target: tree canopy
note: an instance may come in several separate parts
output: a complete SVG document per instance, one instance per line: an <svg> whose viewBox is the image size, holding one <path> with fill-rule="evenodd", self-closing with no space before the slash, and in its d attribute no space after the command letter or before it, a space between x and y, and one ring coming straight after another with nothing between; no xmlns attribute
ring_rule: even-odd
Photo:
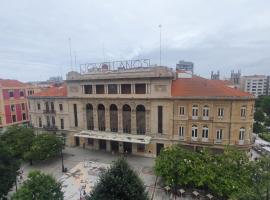
<svg viewBox="0 0 270 200"><path fill-rule="evenodd" d="M31 146L29 151L25 157L25 159L30 160L44 160L55 156L60 154L63 144L62 140L55 135L49 134L41 134L36 136Z"/></svg>
<svg viewBox="0 0 270 200"><path fill-rule="evenodd" d="M267 193L267 186L270 182L269 176L270 170L270 158L263 158L256 161L251 161L250 162L245 152L232 148L227 147L223 154L212 154L207 151L203 150L199 152L189 151L184 149L177 145L175 145L161 152L161 154L156 158L155 169L155 173L162 178L165 183L173 188L179 187L188 187L208 190L220 199L228 199L226 198L244 200L248 193L250 197L245 199L252 199L256 200L262 198L257 195L258 190L264 197Z"/></svg>
<svg viewBox="0 0 270 200"><path fill-rule="evenodd" d="M29 173L28 178L19 189L12 197L11 200L59 200L63 200L64 198L63 192L61 190L61 183L56 182L56 181L52 176L44 174L39 171L34 171Z"/></svg>
<svg viewBox="0 0 270 200"><path fill-rule="evenodd" d="M9 149L13 156L17 158L23 158L25 154L29 151L33 141L35 137L33 129L20 126L10 126L12 127L8 127L6 131L1 135L1 141L4 142Z"/></svg>
<svg viewBox="0 0 270 200"><path fill-rule="evenodd" d="M147 193L143 184L143 183L138 176L129 166L125 159L121 158L113 163L111 167L100 175L99 181L92 191L88 200L109 200L107 199L114 200L147 200L148 198Z"/></svg>
<svg viewBox="0 0 270 200"><path fill-rule="evenodd" d="M0 199L4 199L5 196L13 185L16 179L17 173L18 168L19 170L19 162L14 158L9 150L4 143L0 141Z"/></svg>

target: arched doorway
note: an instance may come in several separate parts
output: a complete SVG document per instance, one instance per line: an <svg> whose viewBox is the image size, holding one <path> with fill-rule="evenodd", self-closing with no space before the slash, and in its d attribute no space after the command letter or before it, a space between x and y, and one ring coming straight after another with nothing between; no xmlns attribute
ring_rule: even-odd
<svg viewBox="0 0 270 200"><path fill-rule="evenodd" d="M86 117L87 129L90 130L94 130L94 125L93 110L93 106L90 104L86 104Z"/></svg>
<svg viewBox="0 0 270 200"><path fill-rule="evenodd" d="M125 104L123 107L122 112L123 128L123 132L126 133L131 133L131 107L129 105Z"/></svg>
<svg viewBox="0 0 270 200"><path fill-rule="evenodd" d="M110 124L111 132L118 132L118 110L116 105L115 104L111 104L110 107Z"/></svg>
<svg viewBox="0 0 270 200"><path fill-rule="evenodd" d="M99 131L105 131L106 127L105 126L105 108L103 104L99 104L98 107L98 125Z"/></svg>
<svg viewBox="0 0 270 200"><path fill-rule="evenodd" d="M145 107L142 105L138 105L136 108L136 124L137 134L145 134L146 128L146 124L145 111Z"/></svg>

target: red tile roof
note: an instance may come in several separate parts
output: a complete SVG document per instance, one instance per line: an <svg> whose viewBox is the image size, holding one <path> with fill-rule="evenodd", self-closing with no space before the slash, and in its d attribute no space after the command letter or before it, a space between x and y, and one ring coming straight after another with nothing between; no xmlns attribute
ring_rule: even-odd
<svg viewBox="0 0 270 200"><path fill-rule="evenodd" d="M44 90L40 92L36 93L33 95L31 96L42 97L63 97L67 96L67 87L65 83L64 85L60 86L53 86Z"/></svg>
<svg viewBox="0 0 270 200"><path fill-rule="evenodd" d="M188 78L176 78L178 79L172 81L171 93L172 97L191 97L193 98L198 97L207 98L212 97L216 98L223 97L244 97L253 98L253 95L249 94L250 93L243 92L238 89L232 88L226 85L225 85L223 81L206 79L198 76L193 75L192 77Z"/></svg>
<svg viewBox="0 0 270 200"><path fill-rule="evenodd" d="M21 82L17 80L5 79L0 79L0 87L12 88L19 87L26 87L26 84Z"/></svg>

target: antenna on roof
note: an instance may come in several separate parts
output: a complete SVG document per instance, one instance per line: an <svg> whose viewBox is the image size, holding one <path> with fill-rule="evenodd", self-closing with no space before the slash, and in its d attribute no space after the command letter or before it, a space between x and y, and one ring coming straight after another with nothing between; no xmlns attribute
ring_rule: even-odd
<svg viewBox="0 0 270 200"><path fill-rule="evenodd" d="M73 63L72 58L71 43L71 38L69 38L69 42L70 56L70 65L72 71L73 69L73 65L72 67Z"/></svg>
<svg viewBox="0 0 270 200"><path fill-rule="evenodd" d="M160 23L158 27L160 28L160 67L161 65L161 35L162 25Z"/></svg>

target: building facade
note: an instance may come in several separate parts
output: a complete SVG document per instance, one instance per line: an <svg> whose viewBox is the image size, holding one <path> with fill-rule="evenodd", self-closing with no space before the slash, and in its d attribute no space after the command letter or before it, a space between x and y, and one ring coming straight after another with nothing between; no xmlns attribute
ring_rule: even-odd
<svg viewBox="0 0 270 200"><path fill-rule="evenodd" d="M83 73L68 72L66 83L60 87L53 87L29 97L31 121L36 129L42 131L47 130L66 136L67 145L116 152L126 152L138 155L153 157L159 154L160 150L173 144L179 144L191 148L198 148L209 147L216 150L221 150L227 145L231 145L246 149L250 148L253 118L254 96L226 86L220 82L209 80L187 73L174 71L165 67L140 67L134 68L113 70L105 69L97 69Z"/></svg>
<svg viewBox="0 0 270 200"><path fill-rule="evenodd" d="M194 71L194 64L193 62L183 61L185 60L180 60L179 63L176 64L176 68L177 70L181 70L189 72L191 72L193 75Z"/></svg>
<svg viewBox="0 0 270 200"><path fill-rule="evenodd" d="M8 126L18 124L27 123L29 122L28 113L27 92L27 88L25 84L16 80L14 80L0 79L0 127L1 129Z"/></svg>
<svg viewBox="0 0 270 200"><path fill-rule="evenodd" d="M254 75L250 76L243 76L241 79L241 90L242 90L251 94L252 94L257 97L263 95L269 95L270 90L269 83L270 77L265 75Z"/></svg>

